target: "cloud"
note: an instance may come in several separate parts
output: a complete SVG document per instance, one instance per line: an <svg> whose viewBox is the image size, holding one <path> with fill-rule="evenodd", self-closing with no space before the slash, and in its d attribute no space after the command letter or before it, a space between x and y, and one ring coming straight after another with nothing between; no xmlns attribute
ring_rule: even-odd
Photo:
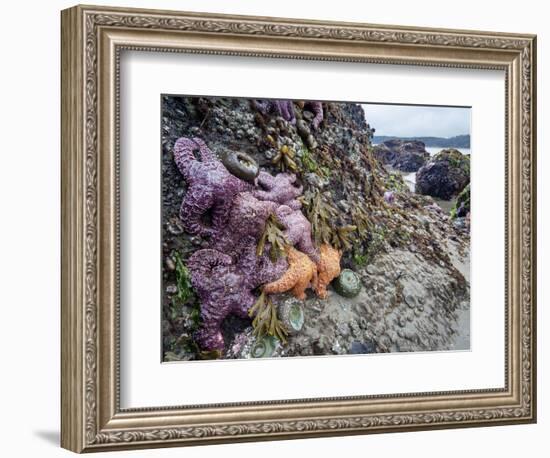
<svg viewBox="0 0 550 458"><path fill-rule="evenodd" d="M470 108L466 108L430 106L396 105L362 104L367 122L376 129L375 135L380 135L404 137L425 136L448 137L470 133Z"/></svg>

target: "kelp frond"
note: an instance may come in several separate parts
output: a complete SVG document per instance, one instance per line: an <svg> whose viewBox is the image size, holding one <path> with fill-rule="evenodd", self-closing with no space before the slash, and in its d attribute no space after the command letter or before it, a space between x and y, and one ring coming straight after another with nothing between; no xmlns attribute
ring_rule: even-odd
<svg viewBox="0 0 550 458"><path fill-rule="evenodd" d="M258 257L263 255L266 243L270 244L269 253L271 261L274 262L281 257L285 255L285 248L290 244L284 233L284 227L275 214L272 214L267 218L264 230L257 246L256 253Z"/></svg>
<svg viewBox="0 0 550 458"><path fill-rule="evenodd" d="M346 251L351 249L356 238L353 233L357 230L357 226L353 225L346 225L348 226L339 227L334 230L332 236L331 241L331 245L335 248L341 250Z"/></svg>
<svg viewBox="0 0 550 458"><path fill-rule="evenodd" d="M282 145L275 157L273 158L272 163L276 166L278 166L281 171L284 172L289 170L293 172L297 172L298 170L297 164L294 160L295 154L293 150L287 145Z"/></svg>
<svg viewBox="0 0 550 458"><path fill-rule="evenodd" d="M195 298L195 293L192 286L189 271L185 265L183 261L179 252L175 252L173 256L175 262L175 266L177 289L177 293L176 297L181 303L185 303Z"/></svg>
<svg viewBox="0 0 550 458"><path fill-rule="evenodd" d="M249 310L249 316L254 318L252 324L254 331L254 335L258 338L268 335L278 338L282 343L286 343L287 341L288 332L281 321L278 319L276 305L272 302L269 296L262 292L254 305Z"/></svg>
<svg viewBox="0 0 550 458"><path fill-rule="evenodd" d="M331 222L335 220L337 216L337 210L324 200L320 192L313 193L307 192L301 200L305 208L306 217L311 222L313 236L315 241L318 246L322 244L332 244L333 231Z"/></svg>

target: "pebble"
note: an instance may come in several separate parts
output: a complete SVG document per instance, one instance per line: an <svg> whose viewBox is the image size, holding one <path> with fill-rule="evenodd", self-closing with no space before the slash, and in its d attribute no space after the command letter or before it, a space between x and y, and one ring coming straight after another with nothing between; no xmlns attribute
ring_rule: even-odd
<svg viewBox="0 0 550 458"><path fill-rule="evenodd" d="M179 235L183 233L183 229L180 224L176 221L173 220L168 223L168 228L167 226L168 232L169 232L173 235Z"/></svg>
<svg viewBox="0 0 550 458"><path fill-rule="evenodd" d="M176 285L170 284L171 285L167 285L166 290L167 293L170 294L176 294L178 290Z"/></svg>
<svg viewBox="0 0 550 458"><path fill-rule="evenodd" d="M404 299L405 299L405 303L411 308L417 307L416 306L416 298L413 296L409 294L407 294Z"/></svg>
<svg viewBox="0 0 550 458"><path fill-rule="evenodd" d="M167 257L165 262L166 266L166 268L170 271L176 270L175 269L175 264L172 258L171 257Z"/></svg>
<svg viewBox="0 0 550 458"><path fill-rule="evenodd" d="M264 152L265 157L270 160L274 158L276 155L276 151L272 149L269 149Z"/></svg>
<svg viewBox="0 0 550 458"><path fill-rule="evenodd" d="M342 348L338 340L335 340L332 346L332 350L334 353L341 354L342 352Z"/></svg>
<svg viewBox="0 0 550 458"><path fill-rule="evenodd" d="M378 269L373 265L372 264L367 266L366 270L370 275L374 275L378 273Z"/></svg>

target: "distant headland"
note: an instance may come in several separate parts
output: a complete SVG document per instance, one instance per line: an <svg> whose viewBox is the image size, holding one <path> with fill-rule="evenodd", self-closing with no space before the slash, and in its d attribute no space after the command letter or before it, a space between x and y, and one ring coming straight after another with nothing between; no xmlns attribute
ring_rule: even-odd
<svg viewBox="0 0 550 458"><path fill-rule="evenodd" d="M470 134L465 135L460 135L448 138L440 137L408 137L386 136L373 136L373 143L377 144L382 143L388 140L395 139L407 141L420 141L424 143L426 147L436 147L447 148L451 147L458 148L470 148Z"/></svg>

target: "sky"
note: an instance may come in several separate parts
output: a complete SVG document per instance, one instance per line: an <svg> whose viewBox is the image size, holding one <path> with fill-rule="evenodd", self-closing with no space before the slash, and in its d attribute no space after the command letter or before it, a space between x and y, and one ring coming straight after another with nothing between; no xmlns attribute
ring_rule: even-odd
<svg viewBox="0 0 550 458"><path fill-rule="evenodd" d="M431 106L397 105L363 104L366 119L370 126L376 129L375 135L406 137L432 136L439 137L450 137L470 133L470 108L466 108Z"/></svg>

